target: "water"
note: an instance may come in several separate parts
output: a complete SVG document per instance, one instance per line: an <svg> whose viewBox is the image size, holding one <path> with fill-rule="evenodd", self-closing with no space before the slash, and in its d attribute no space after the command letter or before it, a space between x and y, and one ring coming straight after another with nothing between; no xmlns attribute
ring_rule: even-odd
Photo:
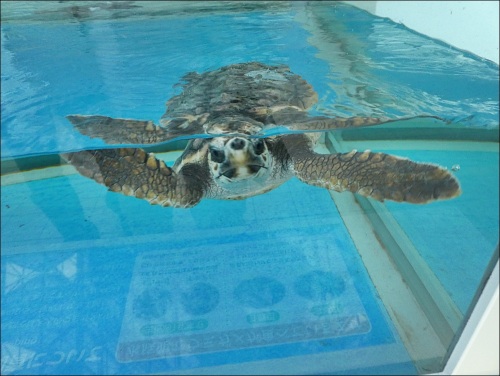
<svg viewBox="0 0 500 376"><path fill-rule="evenodd" d="M2 2L2 374L201 373L372 373L391 374L436 372L441 369L472 308L485 275L489 272L498 241L498 65L411 32L403 27L345 5L329 3L274 2L222 4L134 2L105 3L80 2L77 9L67 4L45 2L40 5ZM205 200L190 210L163 208L110 192L66 166L59 167L59 152L104 146L104 142L81 135L63 118L68 114L94 114L157 121L165 111L164 102L181 90L174 86L187 71L203 72L246 61L288 65L314 87L320 97L311 114L333 116L405 116L427 114L443 117L447 122L424 120L326 134L320 152L372 149L461 170L455 172L464 193L458 198L422 206L389 202L382 204L346 193L333 193L292 180L269 193L241 201ZM162 145L161 156L171 164L185 144L177 142Z"/></svg>

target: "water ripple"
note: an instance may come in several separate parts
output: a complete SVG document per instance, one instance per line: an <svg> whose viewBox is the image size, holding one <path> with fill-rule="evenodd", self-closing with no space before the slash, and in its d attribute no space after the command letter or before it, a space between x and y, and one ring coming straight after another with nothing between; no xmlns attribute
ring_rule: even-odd
<svg viewBox="0 0 500 376"><path fill-rule="evenodd" d="M319 101L311 110L311 114L333 116L387 116L392 117L431 114L468 126L498 128L498 68L473 56L425 38L387 20L376 18L346 5L328 6L313 2L308 4L242 7L208 12L181 12L183 17L172 17L173 8L160 15L135 8L101 10L122 14L117 19L103 17L66 21L52 13L54 20L41 23L26 21L26 9L11 13L16 21L4 22L1 29L2 43L2 157L14 157L28 154L47 153L104 145L102 141L85 137L75 132L65 118L67 114L95 114L157 121L164 112L166 101L180 90L173 86L189 71L205 72L226 65L248 61L259 61L270 64L288 64L292 70L309 81L318 93ZM126 18L125 14L138 16ZM48 17L43 11L39 16Z"/></svg>

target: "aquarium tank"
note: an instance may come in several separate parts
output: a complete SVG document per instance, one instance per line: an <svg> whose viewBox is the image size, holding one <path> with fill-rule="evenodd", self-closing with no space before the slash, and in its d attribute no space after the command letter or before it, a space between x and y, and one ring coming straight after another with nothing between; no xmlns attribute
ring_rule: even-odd
<svg viewBox="0 0 500 376"><path fill-rule="evenodd" d="M1 367L2 375L39 374L426 374L442 372L498 259L499 225L499 65L342 2L262 1L181 2L125 1L21 1L1 3Z"/></svg>

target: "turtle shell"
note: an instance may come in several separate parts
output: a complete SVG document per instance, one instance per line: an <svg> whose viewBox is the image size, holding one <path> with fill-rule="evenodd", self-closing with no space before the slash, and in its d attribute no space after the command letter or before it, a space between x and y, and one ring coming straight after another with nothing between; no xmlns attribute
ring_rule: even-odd
<svg viewBox="0 0 500 376"><path fill-rule="evenodd" d="M268 115L285 108L292 108L298 111L304 111L317 102L318 98L312 86L301 77L291 72L289 67L285 65L272 66L257 62L250 62L226 66L216 70L199 74L195 72L188 73L182 79L182 92L170 99L167 103L167 110L161 119L162 125L168 128L177 127L182 123L190 123L194 122L203 124L219 118L236 116L242 118L249 118L265 124Z"/></svg>

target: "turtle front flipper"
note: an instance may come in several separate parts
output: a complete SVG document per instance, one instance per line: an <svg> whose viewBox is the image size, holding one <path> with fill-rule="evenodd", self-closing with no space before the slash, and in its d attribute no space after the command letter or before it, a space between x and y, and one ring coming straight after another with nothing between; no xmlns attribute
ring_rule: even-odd
<svg viewBox="0 0 500 376"><path fill-rule="evenodd" d="M458 181L453 175L444 168L434 165L422 163L417 163L407 159L382 153L374 153L369 151L361 152L353 151L349 153L341 153L329 155L318 154L311 151L309 143L305 135L291 135L284 138L287 150L292 160L293 168L296 176L305 183L341 192L349 191L381 201L388 200L421 204L437 200L450 199L460 195L461 191Z"/></svg>
<svg viewBox="0 0 500 376"><path fill-rule="evenodd" d="M110 191L116 192L146 200L153 204L164 206L183 207L192 207L200 201L204 194L205 188L202 182L203 175L201 170L201 176L197 174L198 165L187 165L177 174L162 161L155 158L154 153L146 153L143 149L135 148L121 148L117 149L108 149L86 150L78 152L60 154L83 175L92 179L108 187Z"/></svg>
<svg viewBox="0 0 500 376"><path fill-rule="evenodd" d="M147 121L113 118L105 116L95 115L68 115L67 118L76 129L81 133L92 138L100 138L108 144L151 144L163 142L171 138L165 129L156 125L151 121Z"/></svg>
<svg viewBox="0 0 500 376"><path fill-rule="evenodd" d="M401 121L424 119L434 119L444 121L442 118L431 115L420 115L398 118L388 118L366 117L357 116L347 118L318 116L314 117L310 116L305 112L292 107L288 107L271 114L265 120L266 124L271 124L266 128L271 128L275 125L283 126L294 131L325 131L339 129L367 127Z"/></svg>

